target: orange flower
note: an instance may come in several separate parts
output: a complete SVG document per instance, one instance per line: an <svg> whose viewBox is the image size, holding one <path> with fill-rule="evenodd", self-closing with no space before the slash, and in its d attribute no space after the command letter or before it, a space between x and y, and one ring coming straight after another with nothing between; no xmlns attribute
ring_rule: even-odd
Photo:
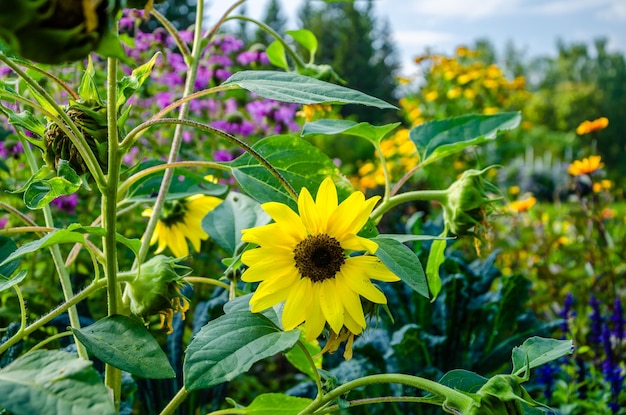
<svg viewBox="0 0 626 415"><path fill-rule="evenodd" d="M576 176L593 173L605 165L601 162L601 156L597 155L593 155L581 160L575 160L568 168L568 173L571 175Z"/></svg>
<svg viewBox="0 0 626 415"><path fill-rule="evenodd" d="M606 117L602 117L592 121L584 120L576 129L576 134L581 135L588 134L597 131L599 131L607 127L609 122Z"/></svg>
<svg viewBox="0 0 626 415"><path fill-rule="evenodd" d="M536 204L536 198L532 196L531 196L523 200L520 200L514 201L509 204L509 209L514 212L518 213L523 212L528 210Z"/></svg>

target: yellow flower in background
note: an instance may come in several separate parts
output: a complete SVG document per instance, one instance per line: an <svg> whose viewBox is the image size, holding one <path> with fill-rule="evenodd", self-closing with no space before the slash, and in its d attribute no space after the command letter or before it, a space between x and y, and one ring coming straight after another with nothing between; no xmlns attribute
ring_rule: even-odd
<svg viewBox="0 0 626 415"><path fill-rule="evenodd" d="M321 117L328 113L332 112L332 106L328 104L311 104L307 105L303 105L301 110L295 114L304 118L306 122L310 122L317 118Z"/></svg>
<svg viewBox="0 0 626 415"><path fill-rule="evenodd" d="M372 279L388 282L400 280L379 259L371 255L379 248L376 243L357 234L365 224L379 197L375 196L366 200L362 192L354 192L339 205L335 184L327 177L320 186L315 201L307 189L303 188L298 199L298 214L284 204L273 202L263 204L262 208L274 219L274 223L259 227L244 230L242 240L260 246L242 253L242 262L249 267L242 275L243 282L261 282L250 300L251 312L259 312L285 301L282 316L282 323L285 330L292 330L304 322L307 341L317 339L327 323L333 336L345 335L347 329L350 339L365 329L366 321L360 296L376 304L386 304L385 295L372 283ZM365 255L350 255L355 252L365 252Z"/></svg>
<svg viewBox="0 0 626 415"><path fill-rule="evenodd" d="M581 160L576 160L572 163L570 165L567 170L570 175L576 176L593 173L603 167L605 165L601 161L601 156L597 155L593 155Z"/></svg>
<svg viewBox="0 0 626 415"><path fill-rule="evenodd" d="M576 129L576 133L579 135L583 135L602 130L608 126L609 122L608 118L602 117L592 121L585 120Z"/></svg>
<svg viewBox="0 0 626 415"><path fill-rule="evenodd" d="M199 253L201 241L208 239L208 235L202 228L201 223L204 216L223 201L216 197L199 194L181 200L167 201L164 206L163 211L150 241L150 245L158 244L156 254L163 252L165 248L169 247L174 256L179 258L187 256L189 252L187 240L191 243L195 251ZM147 217L151 217L153 213L153 209L147 209L142 212L142 216Z"/></svg>
<svg viewBox="0 0 626 415"><path fill-rule="evenodd" d="M511 202L508 206L511 211L518 213L526 211L533 207L536 203L536 198L532 196L529 197L524 199Z"/></svg>

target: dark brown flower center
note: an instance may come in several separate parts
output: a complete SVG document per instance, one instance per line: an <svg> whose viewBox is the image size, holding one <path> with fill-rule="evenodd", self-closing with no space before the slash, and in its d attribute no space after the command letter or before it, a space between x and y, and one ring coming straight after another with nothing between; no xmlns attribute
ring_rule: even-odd
<svg viewBox="0 0 626 415"><path fill-rule="evenodd" d="M336 239L324 234L310 235L305 239L296 245L294 252L294 259L298 270L302 276L309 278L314 282L318 282L330 278L334 278L337 273L345 262L344 251L340 244Z"/></svg>

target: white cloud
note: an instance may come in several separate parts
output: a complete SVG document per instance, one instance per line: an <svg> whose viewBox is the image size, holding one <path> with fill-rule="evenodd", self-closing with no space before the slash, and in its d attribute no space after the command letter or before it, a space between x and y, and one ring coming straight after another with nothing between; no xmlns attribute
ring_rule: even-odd
<svg viewBox="0 0 626 415"><path fill-rule="evenodd" d="M622 0L614 0L607 6L606 10L602 10L598 15L602 19L614 21L626 21L626 2Z"/></svg>
<svg viewBox="0 0 626 415"><path fill-rule="evenodd" d="M575 13L591 9L596 9L599 7L604 7L607 2L600 0L557 0L555 1L548 1L542 2L540 5L528 7L528 11L531 13L537 13L543 15L561 15Z"/></svg>
<svg viewBox="0 0 626 415"><path fill-rule="evenodd" d="M412 11L424 15L436 17L476 19L490 17L504 13L509 13L517 9L521 0L420 0L413 3Z"/></svg>
<svg viewBox="0 0 626 415"><path fill-rule="evenodd" d="M450 33L438 31L420 30L409 31L396 31L394 34L394 38L398 43L408 47L420 46L435 45L438 43L450 41L454 36Z"/></svg>

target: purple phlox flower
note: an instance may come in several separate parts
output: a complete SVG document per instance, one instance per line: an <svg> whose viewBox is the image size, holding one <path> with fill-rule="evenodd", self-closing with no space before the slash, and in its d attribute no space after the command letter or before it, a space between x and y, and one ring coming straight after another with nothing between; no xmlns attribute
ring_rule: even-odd
<svg viewBox="0 0 626 415"><path fill-rule="evenodd" d="M170 65L174 72L182 74L186 73L187 69L187 65L184 60L183 56L181 54L170 51L166 52L166 62Z"/></svg>
<svg viewBox="0 0 626 415"><path fill-rule="evenodd" d="M54 199L50 204L69 214L74 214L76 211L76 207L78 203L78 196L75 192L74 194L60 196Z"/></svg>
<svg viewBox="0 0 626 415"><path fill-rule="evenodd" d="M248 120L242 118L241 120L217 120L210 123L213 127L234 135L249 136L255 131L256 127L253 123Z"/></svg>
<svg viewBox="0 0 626 415"><path fill-rule="evenodd" d="M183 142L188 143L189 143L192 141L193 137L192 133L190 131L186 130L185 129L182 133L182 138Z"/></svg>
<svg viewBox="0 0 626 415"><path fill-rule="evenodd" d="M213 67L229 67L233 65L233 61L228 57L223 55L212 54L206 61L206 66Z"/></svg>
<svg viewBox="0 0 626 415"><path fill-rule="evenodd" d="M239 64L246 66L255 63L265 65L269 64L269 60L265 51L261 50L249 50L239 54L236 59Z"/></svg>
<svg viewBox="0 0 626 415"><path fill-rule="evenodd" d="M0 229L4 229L6 226L8 222L8 216L6 215L2 215L4 216L0 216Z"/></svg>
<svg viewBox="0 0 626 415"><path fill-rule="evenodd" d="M571 293L567 293L564 302L563 308L558 312L558 316L562 318L563 320L560 325L561 330L564 338L569 334L569 321L573 314L572 308L573 304L573 296Z"/></svg>
<svg viewBox="0 0 626 415"><path fill-rule="evenodd" d="M230 161L234 159L233 155L228 150L224 149L219 149L214 152L213 153L213 157L214 161L221 162L225 162Z"/></svg>
<svg viewBox="0 0 626 415"><path fill-rule="evenodd" d="M0 67L0 77L4 77L12 73L13 72L11 68L3 66L4 67Z"/></svg>
<svg viewBox="0 0 626 415"><path fill-rule="evenodd" d="M128 153L124 155L123 159L123 163L128 166L132 166L133 165L137 162L137 157L139 153L139 149L135 146L133 146L128 152Z"/></svg>
<svg viewBox="0 0 626 415"><path fill-rule="evenodd" d="M173 96L174 96L171 92L163 91L156 94L156 102L158 107L162 109L169 105L173 102Z"/></svg>
<svg viewBox="0 0 626 415"><path fill-rule="evenodd" d="M220 50L225 54L230 54L230 53L239 51L243 47L244 43L243 41L231 35L225 35L221 36L216 36L210 45Z"/></svg>
<svg viewBox="0 0 626 415"><path fill-rule="evenodd" d="M224 81L229 78L232 74L231 72L223 68L219 68L215 70L214 75L216 79L220 81Z"/></svg>

